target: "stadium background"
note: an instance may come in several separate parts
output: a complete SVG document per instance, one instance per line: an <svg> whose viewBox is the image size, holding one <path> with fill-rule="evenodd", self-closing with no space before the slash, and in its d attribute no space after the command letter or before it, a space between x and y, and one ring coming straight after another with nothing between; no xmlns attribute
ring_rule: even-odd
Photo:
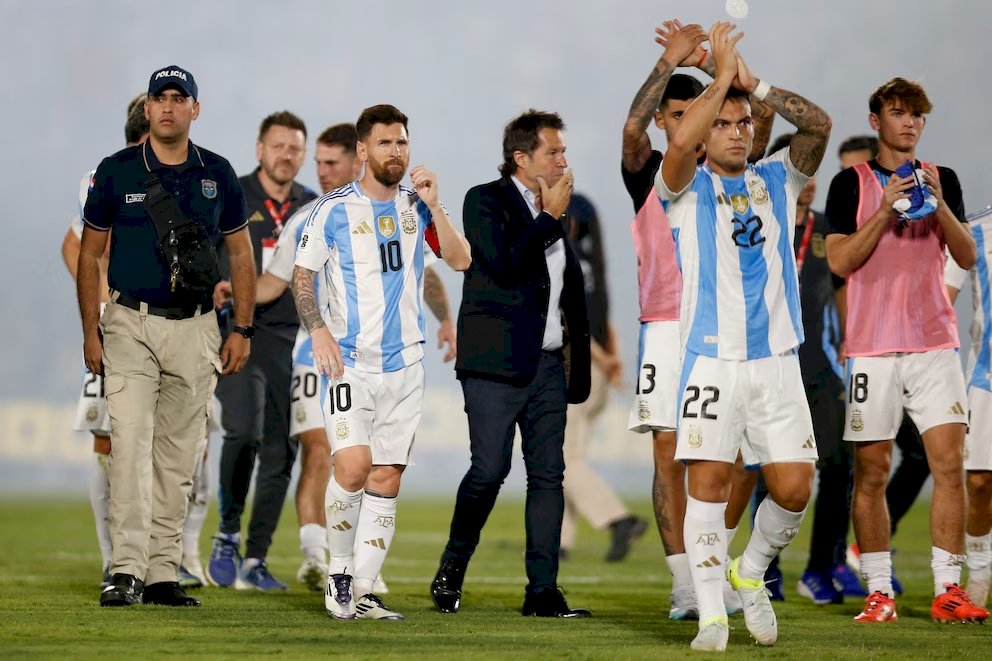
<svg viewBox="0 0 992 661"><path fill-rule="evenodd" d="M496 177L503 123L529 106L559 111L567 123L568 156L580 190L595 200L605 229L613 318L623 342L627 381L632 384L637 334L636 274L629 229L632 210L619 176L620 130L631 99L660 53L652 29L670 16L707 25L725 17L723 0L697 0L678 3L542 0L381 2L180 0L158 5L125 1L5 0L0 5L0 57L4 63L0 178L4 201L0 267L3 271L0 377L0 493L84 494L90 441L69 431L82 372L80 332L74 290L58 255L82 174L122 146L125 106L155 68L174 63L193 71L201 90L202 113L192 130L193 141L227 157L240 175L253 169L256 128L263 115L286 108L306 119L310 152L299 179L316 189L312 138L330 123L354 120L362 108L381 101L396 104L411 117L412 164L425 163L439 174L442 198L456 211L468 187ZM747 34L741 49L756 74L821 104L834 120L833 139L821 170L816 207L822 209L841 139L868 131L866 100L873 87L895 74L922 80L935 104L919 153L957 170L970 212L992 201L985 155L992 140L988 111L992 97L988 83L990 3L908 0L807 2L752 0L749 17L737 22ZM428 346L428 393L413 466L404 481L407 492L450 497L467 463L466 430L459 389L451 371ZM593 451L615 485L645 498L650 481L649 439L623 433L629 387L600 422L601 439ZM441 268L455 311L460 294L460 277ZM511 485L523 484L519 465L510 476ZM969 310L971 297L964 292L957 309ZM959 324L965 329L971 314L963 312ZM774 136L789 128L779 120ZM429 320L430 345L437 327Z"/></svg>

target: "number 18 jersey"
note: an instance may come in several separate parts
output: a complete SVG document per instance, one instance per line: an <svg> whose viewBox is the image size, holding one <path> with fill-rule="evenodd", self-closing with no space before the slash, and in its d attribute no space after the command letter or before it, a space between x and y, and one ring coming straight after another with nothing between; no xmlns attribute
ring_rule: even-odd
<svg viewBox="0 0 992 661"><path fill-rule="evenodd" d="M318 272L323 271L327 297L327 308L321 311L331 333L339 344L345 365L367 372L392 372L421 361L425 331L422 298L425 238L436 254L440 253L430 211L413 190L401 186L395 199L384 202L372 200L363 194L357 181L317 198L309 214L296 253L296 265Z"/></svg>
<svg viewBox="0 0 992 661"><path fill-rule="evenodd" d="M683 282L680 316L683 349L697 354L728 360L752 360L780 354L797 347L804 340L794 248L797 197L809 178L792 165L787 147L749 167L738 177L720 177L706 164L698 167L692 181L680 192L671 192L665 185L660 168L656 180L656 190L665 204L675 240Z"/></svg>

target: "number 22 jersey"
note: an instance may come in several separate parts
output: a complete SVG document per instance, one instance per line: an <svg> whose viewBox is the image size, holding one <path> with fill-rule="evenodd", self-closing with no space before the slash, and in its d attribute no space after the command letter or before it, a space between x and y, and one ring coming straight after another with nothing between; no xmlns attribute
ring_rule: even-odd
<svg viewBox="0 0 992 661"><path fill-rule="evenodd" d="M804 340L794 248L797 197L810 177L794 168L787 147L748 167L742 176L721 178L706 163L698 167L692 181L680 192L672 192L666 187L659 168L655 187L666 208L676 245L683 281L680 321L683 349L697 354L728 360L751 360L781 354L799 346Z"/></svg>

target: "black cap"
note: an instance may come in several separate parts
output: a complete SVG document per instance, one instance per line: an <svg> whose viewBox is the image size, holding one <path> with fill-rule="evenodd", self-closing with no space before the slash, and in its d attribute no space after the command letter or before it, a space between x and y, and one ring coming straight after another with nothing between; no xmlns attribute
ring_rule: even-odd
<svg viewBox="0 0 992 661"><path fill-rule="evenodd" d="M196 100L198 91L196 83L191 73L175 65L171 65L155 71L150 77L148 91L148 96L157 96L165 89L171 87Z"/></svg>

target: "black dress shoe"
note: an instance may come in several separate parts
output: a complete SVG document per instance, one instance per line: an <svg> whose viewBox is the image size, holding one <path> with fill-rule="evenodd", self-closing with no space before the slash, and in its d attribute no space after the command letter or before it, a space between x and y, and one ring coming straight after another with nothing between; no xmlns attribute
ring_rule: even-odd
<svg viewBox="0 0 992 661"><path fill-rule="evenodd" d="M160 582L148 585L144 590L144 603L148 604L183 607L197 607L201 605L200 601L188 595L178 582L172 582Z"/></svg>
<svg viewBox="0 0 992 661"><path fill-rule="evenodd" d="M460 606L462 587L466 566L458 561L449 559L442 562L431 584L431 597L436 608L440 611L446 613L456 613Z"/></svg>
<svg viewBox="0 0 992 661"><path fill-rule="evenodd" d="M103 607L110 607L127 606L142 603L143 582L130 574L117 573L112 576L110 584L101 592L99 604Z"/></svg>
<svg viewBox="0 0 992 661"><path fill-rule="evenodd" d="M591 617L591 613L585 609L570 609L560 589L561 588L548 588L526 596L522 610L524 616L567 618L580 618Z"/></svg>
<svg viewBox="0 0 992 661"><path fill-rule="evenodd" d="M611 534L611 545L605 557L606 562L615 562L623 560L628 554L634 541L643 536L648 527L647 520L631 515L610 524Z"/></svg>

